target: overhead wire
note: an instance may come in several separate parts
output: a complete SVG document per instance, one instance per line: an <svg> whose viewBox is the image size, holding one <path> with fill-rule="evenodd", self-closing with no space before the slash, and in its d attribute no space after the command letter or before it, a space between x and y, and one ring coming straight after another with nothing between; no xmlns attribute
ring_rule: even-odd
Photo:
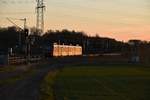
<svg viewBox="0 0 150 100"><path fill-rule="evenodd" d="M34 0L6 0L8 1L4 0L0 0L0 3L3 4L13 4L17 3L15 4L20 3L34 3L36 1Z"/></svg>
<svg viewBox="0 0 150 100"><path fill-rule="evenodd" d="M32 14L36 12L0 12L1 15L17 15L20 14L18 15L23 14Z"/></svg>

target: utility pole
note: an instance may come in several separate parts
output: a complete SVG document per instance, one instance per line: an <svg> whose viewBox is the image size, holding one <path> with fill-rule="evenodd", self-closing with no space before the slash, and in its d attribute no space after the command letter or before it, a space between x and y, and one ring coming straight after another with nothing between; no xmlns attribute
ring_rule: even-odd
<svg viewBox="0 0 150 100"><path fill-rule="evenodd" d="M27 64L30 64L30 53L31 49L30 51L30 45L29 32L26 25L27 19L26 18L20 19L12 18L15 20L19 20L24 21L24 28L23 29L11 20L8 18L7 19L7 20L20 29L23 30L23 31L25 35L25 50L26 60ZM21 38L21 34L19 34L19 46L22 46L21 40L22 42Z"/></svg>
<svg viewBox="0 0 150 100"><path fill-rule="evenodd" d="M26 36L25 37L25 42L26 48L25 46L26 50L25 48L26 61L27 64L30 64L30 50L31 52L30 44L30 40L29 33L28 29L24 29L26 30L24 31Z"/></svg>
<svg viewBox="0 0 150 100"><path fill-rule="evenodd" d="M44 14L45 6L43 0L36 0L37 4L36 10L37 14L37 22L36 23L37 35L41 35L42 32L43 34L44 28Z"/></svg>

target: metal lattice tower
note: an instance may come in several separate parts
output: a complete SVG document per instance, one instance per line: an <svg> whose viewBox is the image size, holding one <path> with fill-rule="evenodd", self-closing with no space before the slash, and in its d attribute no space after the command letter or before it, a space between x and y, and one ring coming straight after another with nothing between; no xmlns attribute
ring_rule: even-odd
<svg viewBox="0 0 150 100"><path fill-rule="evenodd" d="M43 34L44 28L44 14L45 6L43 1L45 0L36 0L37 4L36 10L37 12L37 18L36 25L37 31L38 29L37 35L41 35L42 32Z"/></svg>

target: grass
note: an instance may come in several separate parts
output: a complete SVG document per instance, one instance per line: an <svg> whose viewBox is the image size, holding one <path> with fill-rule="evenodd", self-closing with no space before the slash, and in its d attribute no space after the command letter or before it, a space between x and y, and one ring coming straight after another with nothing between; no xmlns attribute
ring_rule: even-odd
<svg viewBox="0 0 150 100"><path fill-rule="evenodd" d="M54 92L56 100L150 100L150 73L150 68L146 67L140 67L132 66L134 67L124 66L112 66L108 65L110 66L87 66L89 67L83 66L67 67L65 68L60 72L55 80L54 88Z"/></svg>
<svg viewBox="0 0 150 100"><path fill-rule="evenodd" d="M2 80L0 80L0 86L3 85L13 84L14 83L19 80L22 80L27 77L32 75L37 71L33 70L30 70L26 71L20 74L16 75L12 77L7 78Z"/></svg>
<svg viewBox="0 0 150 100"><path fill-rule="evenodd" d="M54 100L54 94L53 87L55 79L57 75L58 71L52 71L54 72L49 72L45 77L41 85L40 90L40 100Z"/></svg>
<svg viewBox="0 0 150 100"><path fill-rule="evenodd" d="M0 82L0 86L5 85L11 84L14 83L19 80L23 78L19 76L15 76L17 77L10 78L4 79L6 80L1 80Z"/></svg>
<svg viewBox="0 0 150 100"><path fill-rule="evenodd" d="M6 66L4 67L0 67L0 73L3 72L12 72L16 70L16 66Z"/></svg>
<svg viewBox="0 0 150 100"><path fill-rule="evenodd" d="M23 66L7 66L8 67L0 68L0 73L7 73L5 74L18 73L12 76L6 77L8 78L2 79L0 81L0 86L12 84L18 81L19 80L21 80L29 76L34 74L34 73L37 71L32 68L29 69ZM21 69L18 68L20 67Z"/></svg>

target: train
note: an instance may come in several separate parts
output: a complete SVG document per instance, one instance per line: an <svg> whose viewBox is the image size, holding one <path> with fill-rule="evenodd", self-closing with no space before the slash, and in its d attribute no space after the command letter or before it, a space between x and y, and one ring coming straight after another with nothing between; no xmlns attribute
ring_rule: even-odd
<svg viewBox="0 0 150 100"><path fill-rule="evenodd" d="M46 49L45 53L46 57L53 57L68 56L81 56L82 54L82 50L83 52L82 47L82 46L77 45L73 46L75 45L71 45L59 44L55 43L53 44Z"/></svg>

